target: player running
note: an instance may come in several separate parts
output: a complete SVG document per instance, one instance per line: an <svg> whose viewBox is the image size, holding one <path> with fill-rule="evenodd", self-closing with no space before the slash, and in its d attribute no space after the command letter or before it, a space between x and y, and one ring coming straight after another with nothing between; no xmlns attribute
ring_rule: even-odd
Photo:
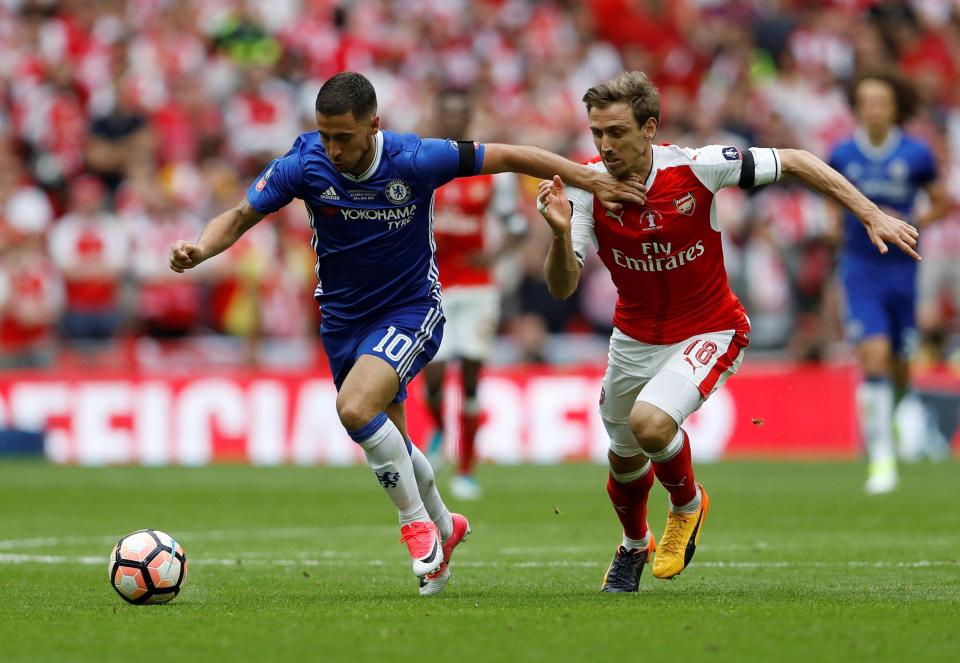
<svg viewBox="0 0 960 663"><path fill-rule="evenodd" d="M476 438L481 416L477 393L480 373L489 356L495 338L500 312L499 292L493 278L492 267L507 251L517 248L527 229L526 221L516 210L517 177L510 172L494 175L479 175L453 181L438 190L435 199L435 232L440 278L443 285L443 300L446 328L443 340L433 360L424 370L428 408L436 428L428 449L428 457L435 466L441 457L445 426L443 388L447 362L459 359L462 394L456 415L459 431L457 471L450 483L450 490L455 498L463 500L479 499L483 492L473 473L476 460ZM464 136L469 129L471 118L468 95L457 91L448 91L438 96L437 136Z"/></svg>
<svg viewBox="0 0 960 663"><path fill-rule="evenodd" d="M593 245L619 289L606 371L600 395L600 414L610 438L608 494L623 528L623 538L603 580L603 592L636 592L643 567L656 550L653 572L657 578L673 578L691 562L709 509L708 493L695 480L688 437L681 424L740 366L751 329L745 311L727 284L713 195L722 187L753 187L778 181L785 174L793 176L852 211L861 220L872 243L883 254L889 241L916 259L917 230L883 212L819 159L802 150L708 146L699 149L652 145L660 119L659 93L642 72L629 72L589 89L583 98L599 156L590 166L620 178L639 176L647 183L647 203L626 205L621 213L607 211L590 193L563 185L561 176L541 183L537 206L555 234L544 268L549 290L558 298L567 298L576 290L586 251ZM646 520L648 496L655 476L668 492L670 504L664 532L657 547Z"/></svg>
<svg viewBox="0 0 960 663"><path fill-rule="evenodd" d="M435 189L454 178L512 170L546 178L555 172L598 195L618 210L617 200L644 202L644 187L637 182L625 182L536 148L424 138L381 131L374 88L363 75L343 71L323 83L316 100L317 132L301 133L285 156L275 159L249 187L244 202L209 221L196 242L177 241L171 248L170 267L177 272L192 268L225 250L263 218L297 198L304 200L313 232L318 284L315 295L323 313L321 336L338 392L337 412L350 437L360 445L375 476L399 512L401 539L407 546L415 575L421 578L420 594L439 594L451 575L448 567L454 548L471 531L466 517L449 512L438 493L431 466L408 438L405 414L406 385L435 354L441 339L444 320L434 247L432 206Z"/></svg>
<svg viewBox="0 0 960 663"><path fill-rule="evenodd" d="M908 358L916 346L917 264L899 253L877 256L866 233L853 214L844 215L840 272L845 290L848 338L856 345L862 378L857 390L859 414L869 460L866 494L883 494L895 489L898 479L893 439L895 391L902 397L901 406L923 409L915 395L908 394L909 384ZM949 207L946 191L939 181L933 151L921 141L903 133L900 126L913 114L917 98L908 84L894 74L877 72L860 75L851 85L851 101L861 126L852 138L837 145L830 156L830 165L845 175L864 195L884 209L913 220L920 228L944 215ZM926 190L931 204L925 214L914 216L919 192Z"/></svg>

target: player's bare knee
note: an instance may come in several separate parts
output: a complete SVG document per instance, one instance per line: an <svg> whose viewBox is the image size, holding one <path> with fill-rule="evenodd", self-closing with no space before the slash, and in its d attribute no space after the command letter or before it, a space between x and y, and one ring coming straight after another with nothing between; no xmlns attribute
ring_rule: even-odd
<svg viewBox="0 0 960 663"><path fill-rule="evenodd" d="M675 435L677 430L677 423L666 413L652 405L639 401L632 410L629 421L630 428L641 448L648 453L655 453L663 450L668 445Z"/></svg>
<svg viewBox="0 0 960 663"><path fill-rule="evenodd" d="M342 392L338 396L336 406L339 419L345 428L349 431L358 430L371 421L378 413L370 404L365 402L363 398L358 395L346 394Z"/></svg>
<svg viewBox="0 0 960 663"><path fill-rule="evenodd" d="M611 471L617 474L626 474L640 470L647 461L647 457L641 454L635 456L625 457L617 455L614 451L610 450L608 453L608 460Z"/></svg>
<svg viewBox="0 0 960 663"><path fill-rule="evenodd" d="M889 340L885 338L878 337L864 340L858 347L858 356L863 373L872 377L889 377L892 369L893 355Z"/></svg>

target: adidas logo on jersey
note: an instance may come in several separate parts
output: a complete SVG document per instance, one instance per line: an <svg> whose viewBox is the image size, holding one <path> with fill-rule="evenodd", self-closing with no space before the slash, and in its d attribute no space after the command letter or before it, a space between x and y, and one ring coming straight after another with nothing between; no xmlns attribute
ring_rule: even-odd
<svg viewBox="0 0 960 663"><path fill-rule="evenodd" d="M340 198L333 186L331 186L321 193L319 197L326 200L340 200Z"/></svg>

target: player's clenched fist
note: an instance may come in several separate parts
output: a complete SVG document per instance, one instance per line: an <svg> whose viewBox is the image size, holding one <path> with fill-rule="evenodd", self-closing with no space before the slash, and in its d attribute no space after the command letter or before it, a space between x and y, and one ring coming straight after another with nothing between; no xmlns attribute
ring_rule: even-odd
<svg viewBox="0 0 960 663"><path fill-rule="evenodd" d="M189 243L183 240L178 240L172 245L169 263L172 270L178 273L182 273L186 270L198 266L205 258L197 245Z"/></svg>
<svg viewBox="0 0 960 663"><path fill-rule="evenodd" d="M571 208L564 190L564 186L559 176L554 176L552 180L545 180L540 182L537 200L538 210L557 236L569 232L571 223Z"/></svg>

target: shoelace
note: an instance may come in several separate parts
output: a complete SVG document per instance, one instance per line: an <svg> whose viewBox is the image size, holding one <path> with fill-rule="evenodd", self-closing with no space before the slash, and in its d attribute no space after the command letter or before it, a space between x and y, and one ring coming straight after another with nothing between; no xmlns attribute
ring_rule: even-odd
<svg viewBox="0 0 960 663"><path fill-rule="evenodd" d="M429 526L421 523L414 523L407 527L405 532L402 532L400 543L407 543L408 549L412 546L406 542L409 540L416 547L430 547L433 537L433 532Z"/></svg>
<svg viewBox="0 0 960 663"><path fill-rule="evenodd" d="M625 551L616 555L608 575L608 581L614 581L629 580L629 572L631 563L636 562L639 556L633 553Z"/></svg>
<svg viewBox="0 0 960 663"><path fill-rule="evenodd" d="M683 531L683 514L677 514L671 513L669 517L670 525L665 529L664 536L659 543L658 549L666 553L675 554L679 554L684 545L681 535ZM678 520L681 524L676 524Z"/></svg>

